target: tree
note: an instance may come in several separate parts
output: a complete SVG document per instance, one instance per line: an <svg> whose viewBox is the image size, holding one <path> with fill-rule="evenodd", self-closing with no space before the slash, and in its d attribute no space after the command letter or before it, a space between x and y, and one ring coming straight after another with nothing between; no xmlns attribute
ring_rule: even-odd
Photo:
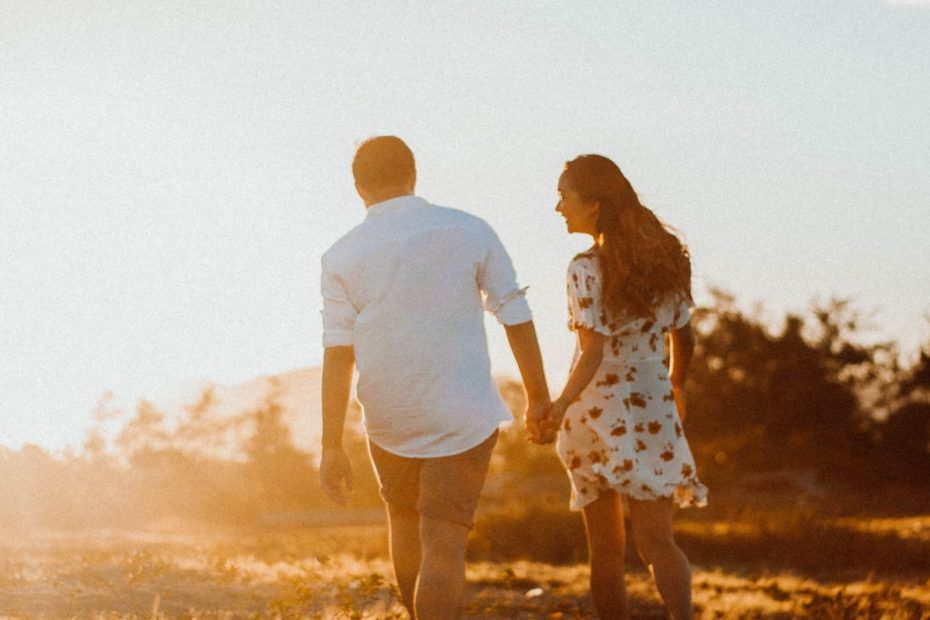
<svg viewBox="0 0 930 620"><path fill-rule="evenodd" d="M925 482L930 475L930 355L927 350L922 350L913 366L902 373L898 386L898 403L879 430L884 457L895 464L896 474L899 478L915 482Z"/></svg>
<svg viewBox="0 0 930 620"><path fill-rule="evenodd" d="M862 422L867 418L856 391L879 375L873 371L875 354L883 345L863 346L856 342L858 323L847 302L835 300L812 309L813 321L792 313L786 316L780 331L772 334L758 317L745 314L737 308L732 295L712 289L713 305L695 312L696 350L688 380L689 415L685 426L701 470L709 470L726 463L736 469L816 468L824 473L843 470L866 440Z"/></svg>
<svg viewBox="0 0 930 620"><path fill-rule="evenodd" d="M260 508L266 511L292 511L306 509L315 503L319 496L315 491L317 483L317 469L312 465L311 455L298 450L293 443L290 430L283 420L283 410L272 393L258 408L246 414L246 418L252 423L252 433L246 442L244 451L247 459L247 475L254 486L258 496Z"/></svg>

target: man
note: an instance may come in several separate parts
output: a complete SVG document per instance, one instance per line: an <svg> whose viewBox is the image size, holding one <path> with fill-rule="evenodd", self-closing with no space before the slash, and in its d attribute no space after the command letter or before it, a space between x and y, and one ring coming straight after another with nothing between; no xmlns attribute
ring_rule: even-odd
<svg viewBox="0 0 930 620"><path fill-rule="evenodd" d="M357 190L367 209L365 220L334 244L322 258L323 328L323 447L320 471L322 487L330 498L344 504L343 485L351 489L351 467L341 443L354 363L359 367L358 396L363 406L370 451L387 507L392 559L403 602L413 618L428 620L458 617L464 583L466 543L500 423L511 419L492 380L483 322L483 310L491 311L505 328L527 391L526 427L534 438L550 404L533 322L508 255L492 229L481 219L457 210L435 206L414 195L416 173L413 154L402 140L391 135L368 139L358 148L352 166Z"/></svg>

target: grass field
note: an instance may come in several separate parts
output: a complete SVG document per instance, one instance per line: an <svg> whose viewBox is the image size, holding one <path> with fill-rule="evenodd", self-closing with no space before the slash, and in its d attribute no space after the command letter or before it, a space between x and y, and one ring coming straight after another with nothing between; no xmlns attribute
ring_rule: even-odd
<svg viewBox="0 0 930 620"><path fill-rule="evenodd" d="M405 618L393 587L383 525L344 528L315 528L175 534L116 532L74 533L34 532L3 536L0 546L0 616L58 618ZM892 519L845 519L830 525L838 538L824 540L819 553L837 553L838 563L826 558L818 565L803 560L801 569L789 567L792 542L775 540L773 531L755 532L756 544L773 546L771 563L764 555L749 561L738 553L753 541L754 530L747 525L684 521L678 525L679 534L693 545L705 538L719 541L704 558L694 557L694 602L699 618L930 618L930 573L919 555L902 557L897 565L887 559L875 570L866 556L856 565L848 565L849 549L835 549L835 544L860 545L863 552L899 537L914 554L930 546L930 516ZM556 566L526 561L498 562L476 561L469 563L466 618L583 618L595 616L587 592L586 564ZM632 618L665 618L652 578L637 561L631 561L627 578ZM736 559L726 560L723 552L729 539L735 545Z"/></svg>

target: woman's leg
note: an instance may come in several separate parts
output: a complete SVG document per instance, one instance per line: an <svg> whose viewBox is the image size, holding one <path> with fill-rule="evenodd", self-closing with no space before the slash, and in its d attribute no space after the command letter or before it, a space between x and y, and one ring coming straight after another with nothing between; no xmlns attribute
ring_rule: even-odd
<svg viewBox="0 0 930 620"><path fill-rule="evenodd" d="M651 565L658 589L669 612L675 620L690 620L692 616L691 595L691 573L687 558L674 541L672 530L672 503L670 499L647 501L630 499L630 512L634 542L639 553L647 564Z"/></svg>
<svg viewBox="0 0 930 620"><path fill-rule="evenodd" d="M591 566L591 591L594 604L601 620L621 620L627 618L625 587L623 569L625 538L624 523L619 495L612 491L604 494L583 509L588 543L589 558Z"/></svg>

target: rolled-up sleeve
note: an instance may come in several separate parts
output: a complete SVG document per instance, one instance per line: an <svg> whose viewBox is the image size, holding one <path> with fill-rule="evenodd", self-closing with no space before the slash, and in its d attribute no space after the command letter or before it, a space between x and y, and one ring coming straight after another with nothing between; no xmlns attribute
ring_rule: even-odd
<svg viewBox="0 0 930 620"><path fill-rule="evenodd" d="M325 258L322 264L321 289L323 300L322 316L323 328L323 335L322 339L324 347L354 346L354 327L358 312L355 306L351 303L343 281L338 275L327 268Z"/></svg>
<svg viewBox="0 0 930 620"><path fill-rule="evenodd" d="M526 288L520 288L517 283L516 274L509 255L492 228L486 227L487 251L479 272L479 286L485 295L484 307L503 325L515 325L532 320L532 315L525 297Z"/></svg>

